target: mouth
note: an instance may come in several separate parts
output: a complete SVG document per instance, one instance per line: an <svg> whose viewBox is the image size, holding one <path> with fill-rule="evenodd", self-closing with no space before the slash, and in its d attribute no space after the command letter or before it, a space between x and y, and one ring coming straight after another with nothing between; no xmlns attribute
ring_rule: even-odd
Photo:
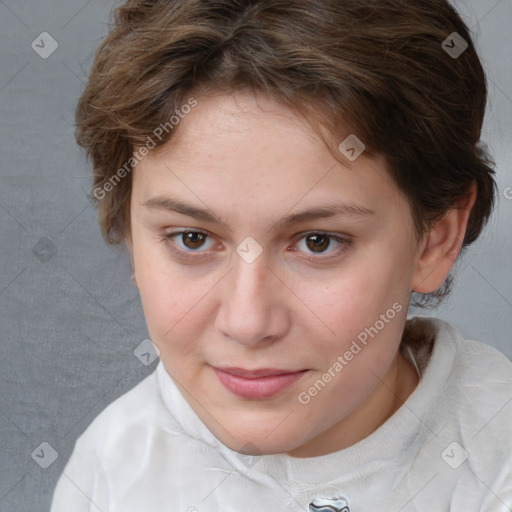
<svg viewBox="0 0 512 512"><path fill-rule="evenodd" d="M269 368L265 368L254 370L248 370L241 368L226 367L222 368L212 367L220 382L232 393L238 396L246 399L259 400L273 397L281 393L302 378L308 370L292 370Z"/></svg>

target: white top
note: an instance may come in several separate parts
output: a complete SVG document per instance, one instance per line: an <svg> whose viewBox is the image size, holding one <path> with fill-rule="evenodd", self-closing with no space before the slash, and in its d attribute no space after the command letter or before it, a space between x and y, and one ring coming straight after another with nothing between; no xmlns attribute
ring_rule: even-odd
<svg viewBox="0 0 512 512"><path fill-rule="evenodd" d="M316 498L345 498L350 512L410 512L414 511L505 512L512 510L512 362L493 347L479 342L466 340L450 325L438 319L416 318L407 322L412 331L430 333L432 344L421 349L410 347L421 377L417 387L398 411L369 436L349 448L318 457L296 458L282 453L253 457L240 454L223 445L205 426L190 407L160 361L154 372L104 410L77 441L72 455L56 487L51 512L229 512L310 511L309 504ZM342 510L341 504L336 508L314 508L310 510Z"/></svg>

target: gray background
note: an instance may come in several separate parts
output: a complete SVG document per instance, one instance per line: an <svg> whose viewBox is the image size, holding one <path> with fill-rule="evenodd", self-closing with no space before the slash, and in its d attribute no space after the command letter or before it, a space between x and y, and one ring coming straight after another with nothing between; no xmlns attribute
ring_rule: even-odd
<svg viewBox="0 0 512 512"><path fill-rule="evenodd" d="M125 253L108 247L102 241L94 209L88 202L90 168L74 142L73 113L95 50L106 33L112 1L90 0L0 0L0 145L0 328L4 356L0 360L0 512L32 512L49 510L53 489L77 438L104 407L152 372L157 362L145 367L133 352L148 336L137 291L130 281L130 266ZM456 287L449 301L436 311L421 313L447 319L467 337L488 342L512 358L512 270L510 266L512 202L512 54L512 0L462 0L455 2L471 29L489 78L490 102L483 136L497 163L500 200L487 231L458 264ZM43 32L49 32L59 46L49 58L43 59L30 45ZM59 457L45 470L37 462L50 463L51 451L43 442L50 444Z"/></svg>

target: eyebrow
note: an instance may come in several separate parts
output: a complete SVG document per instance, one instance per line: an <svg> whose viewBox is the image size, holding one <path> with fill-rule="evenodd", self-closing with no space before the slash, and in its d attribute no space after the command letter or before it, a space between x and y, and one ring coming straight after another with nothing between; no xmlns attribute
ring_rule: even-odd
<svg viewBox="0 0 512 512"><path fill-rule="evenodd" d="M366 216L375 215L374 211L361 205L353 203L336 203L332 202L321 206L290 214L280 219L274 226L279 228L307 221L333 217L342 215L347 216ZM147 200L142 205L148 208L162 210L179 213L196 219L219 224L226 224L210 210L197 207L183 202L174 198L158 196Z"/></svg>

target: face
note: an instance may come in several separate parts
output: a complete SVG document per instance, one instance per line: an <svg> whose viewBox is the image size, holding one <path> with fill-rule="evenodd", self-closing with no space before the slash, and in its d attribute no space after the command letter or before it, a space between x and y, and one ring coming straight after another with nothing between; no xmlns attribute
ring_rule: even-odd
<svg viewBox="0 0 512 512"><path fill-rule="evenodd" d="M288 109L267 98L246 93L197 97L198 104L180 123L169 142L143 159L133 171L130 244L137 282L150 335L160 351L160 358L196 414L218 439L231 448L246 453L288 453L293 456L321 455L346 447L372 432L393 412L411 384L411 368L397 352L407 312L418 249L409 206L388 175L383 159L362 155L350 163L342 154L337 160L314 134L312 128Z"/></svg>

